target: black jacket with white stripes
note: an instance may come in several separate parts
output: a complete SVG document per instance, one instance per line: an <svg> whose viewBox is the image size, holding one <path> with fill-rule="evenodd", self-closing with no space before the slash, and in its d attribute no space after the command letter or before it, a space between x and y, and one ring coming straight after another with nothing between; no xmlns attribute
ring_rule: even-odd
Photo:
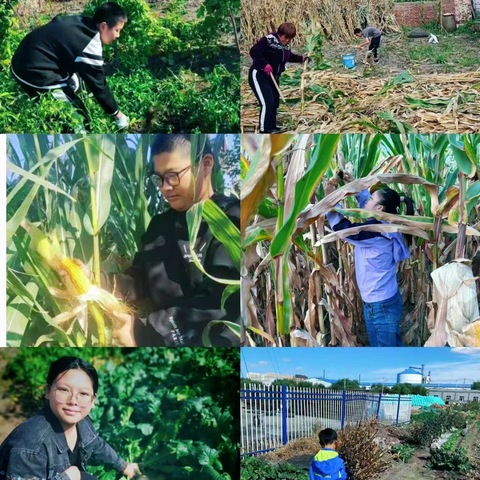
<svg viewBox="0 0 480 480"><path fill-rule="evenodd" d="M273 32L265 37L263 37L255 44L250 48L250 55L253 60L252 67L257 70L263 70L267 64L271 65L273 70L273 74L278 78L285 69L285 65L287 62L294 63L301 63L305 60L303 56L291 52L290 45L283 45L280 41L277 32Z"/></svg>
<svg viewBox="0 0 480 480"><path fill-rule="evenodd" d="M92 18L80 16L56 16L47 24L32 31L21 42L12 59L11 68L13 74L20 82L39 90L46 90L64 87L75 72L80 76L106 113L114 115L120 110L106 83L103 65L102 45L99 32Z"/></svg>

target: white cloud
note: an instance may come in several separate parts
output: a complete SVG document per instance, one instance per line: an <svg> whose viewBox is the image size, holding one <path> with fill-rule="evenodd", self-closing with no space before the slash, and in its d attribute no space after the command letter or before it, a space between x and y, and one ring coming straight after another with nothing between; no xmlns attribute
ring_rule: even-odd
<svg viewBox="0 0 480 480"><path fill-rule="evenodd" d="M271 365L271 362L267 361L259 361L257 364L261 366L270 365Z"/></svg>
<svg viewBox="0 0 480 480"><path fill-rule="evenodd" d="M303 367L297 367L296 366L295 371L302 371L303 369Z"/></svg>
<svg viewBox="0 0 480 480"><path fill-rule="evenodd" d="M457 348L453 348L451 349L451 353L455 354L466 355L476 356L480 356L480 348L466 347L461 347Z"/></svg>

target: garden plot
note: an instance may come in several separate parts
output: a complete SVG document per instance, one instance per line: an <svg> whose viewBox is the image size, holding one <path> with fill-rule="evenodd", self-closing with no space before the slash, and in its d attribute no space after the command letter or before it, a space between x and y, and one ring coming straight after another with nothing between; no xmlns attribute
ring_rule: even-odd
<svg viewBox="0 0 480 480"><path fill-rule="evenodd" d="M479 463L478 440L480 419L478 405L474 403L449 407L435 411L423 412L409 425L398 427L372 421L349 427L339 433L336 449L344 460L351 480L391 480L416 480L420 478L433 480L454 479L478 479ZM255 459L246 459L242 465L242 479L247 479L246 473L253 468L258 472L269 472L268 478L288 478L294 480L305 478L311 461L320 448L316 438L310 437L292 441L283 447ZM434 445L438 436L448 436L448 440L438 449L431 449L430 444ZM282 476L287 471L289 476ZM466 423L467 427L461 428Z"/></svg>
<svg viewBox="0 0 480 480"><path fill-rule="evenodd" d="M166 133L203 131L216 132L234 132L239 130L239 53L236 38L236 19L239 14L240 0L223 1L221 10L209 0L185 0L159 3L142 0L123 0L121 3L129 19L117 42L104 48L105 71L108 85L120 108L130 119L130 131L139 133L160 132ZM57 102L47 94L36 104L27 97L13 79L9 71L10 60L22 38L31 30L46 23L58 14L83 14L91 16L103 0L72 0L64 2L26 1L12 0L7 7L0 7L0 27L7 33L0 41L0 132L72 133L84 130L83 123L70 105ZM117 133L118 129L113 121L107 117L86 88L79 94L91 115L91 133Z"/></svg>
<svg viewBox="0 0 480 480"><path fill-rule="evenodd" d="M281 23L279 13L281 8L289 12L289 19L297 26L297 35L292 44L292 51L302 54L309 53L313 61L306 65L287 64L287 71L280 77L280 88L286 100L278 109L277 124L283 131L331 133L340 132L355 132L440 133L449 132L474 133L479 131L480 117L479 23L472 21L452 34L448 34L435 25L430 25L425 32L437 35L439 43L431 45L426 38L408 39L408 31L397 24L391 10L392 4L374 2L368 7L355 0L299 2L298 6L287 0L282 0L275 5L269 0L263 0L263 9L249 5L242 11L245 40L242 67L242 107L241 122L242 132L254 132L258 127L259 105L248 84L247 73L251 60L247 50L261 36L254 33L273 29ZM363 65L365 51L356 51L354 47L361 41L352 34L360 18L368 18L369 23L388 33L382 37L379 52L380 62L374 65ZM343 55L356 54L356 69L343 68ZM268 15L276 20L269 24Z"/></svg>

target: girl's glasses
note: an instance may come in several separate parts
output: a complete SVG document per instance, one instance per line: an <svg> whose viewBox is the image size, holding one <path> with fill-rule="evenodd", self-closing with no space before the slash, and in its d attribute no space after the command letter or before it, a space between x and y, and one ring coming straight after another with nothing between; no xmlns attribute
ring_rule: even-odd
<svg viewBox="0 0 480 480"><path fill-rule="evenodd" d="M74 394L71 390L65 387L53 387L54 393L55 391L55 396L56 400L63 403L67 402L75 397L77 402L79 406L86 406L91 404L95 396L95 394L84 392L78 392Z"/></svg>
<svg viewBox="0 0 480 480"><path fill-rule="evenodd" d="M166 183L171 186L174 187L179 185L181 176L189 169L191 168L191 164L186 167L178 172L168 172L163 175L157 172L152 173L150 176L151 181L159 188L163 187L164 183Z"/></svg>

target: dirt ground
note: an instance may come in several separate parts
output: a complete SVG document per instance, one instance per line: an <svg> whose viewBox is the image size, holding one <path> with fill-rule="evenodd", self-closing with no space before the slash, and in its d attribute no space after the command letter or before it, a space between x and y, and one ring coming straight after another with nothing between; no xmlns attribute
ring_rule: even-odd
<svg viewBox="0 0 480 480"><path fill-rule="evenodd" d="M480 436L479 421L468 430L465 437L460 440L461 446L467 450L470 461L477 467L467 475L430 470L427 466L429 459L429 449L417 449L408 464L393 459L388 469L379 475L375 480L416 480L420 479L433 480L453 480L468 479L475 480L480 479L480 445L479 440ZM293 441L279 449L264 456L267 460L275 463L280 462L287 462L307 471L313 456L319 451L318 441L315 437ZM380 425L376 438L380 444L388 448L400 442L403 436L401 427Z"/></svg>
<svg viewBox="0 0 480 480"><path fill-rule="evenodd" d="M439 44L429 44L427 38L415 39L410 39L400 34L393 34L382 37L381 45L379 51L380 63L364 73L372 77L391 78L406 69L414 75L434 74L471 71L478 70L480 61L478 51L480 39L466 34L460 35L443 37L439 35ZM360 64L365 51L358 51L353 48L355 44L326 44L324 51L325 62L340 72L345 72L343 65L343 55L355 53L357 69Z"/></svg>

